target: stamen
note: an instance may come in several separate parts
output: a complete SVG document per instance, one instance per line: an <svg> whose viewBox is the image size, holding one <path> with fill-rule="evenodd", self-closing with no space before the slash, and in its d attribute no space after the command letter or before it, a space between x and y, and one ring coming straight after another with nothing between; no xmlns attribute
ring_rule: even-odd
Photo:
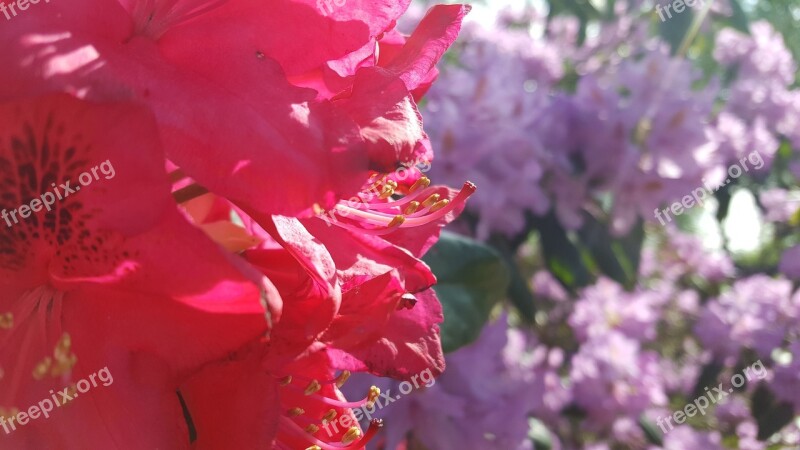
<svg viewBox="0 0 800 450"><path fill-rule="evenodd" d="M374 403L377 398L379 398L381 392L379 388L375 386L371 386L369 392L367 399L367 403L366 406L371 409L374 407Z"/></svg>
<svg viewBox="0 0 800 450"><path fill-rule="evenodd" d="M413 201L420 201L437 192L437 188L432 187L420 190L410 194L400 199L387 202L376 202L366 203L365 206L372 210L389 211L393 211L399 209L403 206Z"/></svg>
<svg viewBox="0 0 800 450"><path fill-rule="evenodd" d="M336 410L332 409L330 409L322 418L323 423L332 421L337 415L338 414Z"/></svg>
<svg viewBox="0 0 800 450"><path fill-rule="evenodd" d="M475 192L476 188L474 184L467 182L452 200L442 199L440 194L435 193L436 188L430 188L408 196L400 200L380 203L366 203L361 205L367 210L347 205L343 202L335 205L335 211L339 213L341 220L337 220L332 223L343 228L357 232L379 235L389 234L400 228L404 228L422 226L436 221L442 218L462 204ZM405 204L409 205L403 211ZM397 213L402 210L402 214Z"/></svg>
<svg viewBox="0 0 800 450"><path fill-rule="evenodd" d="M291 409L286 414L290 417L297 417L305 413L305 412L302 408L296 407Z"/></svg>
<svg viewBox="0 0 800 450"><path fill-rule="evenodd" d="M52 364L52 358L48 356L43 359L42 361L37 364L33 371L32 375L34 379L38 381L43 379L49 372L51 368Z"/></svg>
<svg viewBox="0 0 800 450"><path fill-rule="evenodd" d="M379 199L384 200L394 195L394 190L395 188L388 184L385 184L379 196Z"/></svg>
<svg viewBox="0 0 800 450"><path fill-rule="evenodd" d="M437 202L433 205L430 208L430 212L434 212L443 208L447 206L450 202L448 199L444 199Z"/></svg>
<svg viewBox="0 0 800 450"><path fill-rule="evenodd" d="M348 430L342 438L341 442L346 445L348 445L357 440L361 437L361 431L358 427L352 426Z"/></svg>
<svg viewBox="0 0 800 450"><path fill-rule="evenodd" d="M313 393L309 395L312 398L330 406L337 408L359 408L363 406L371 407L380 394L380 390L376 387L372 386L366 398L359 401L349 402L337 400Z"/></svg>
<svg viewBox="0 0 800 450"><path fill-rule="evenodd" d="M414 192L419 189L424 189L428 187L431 183L431 181L428 177L424 176L423 176L415 182L411 187L408 192Z"/></svg>
<svg viewBox="0 0 800 450"><path fill-rule="evenodd" d="M312 380L306 388L305 387L304 393L306 396L314 394L319 391L321 387L320 383L316 380Z"/></svg>
<svg viewBox="0 0 800 450"><path fill-rule="evenodd" d="M364 443L369 442L378 432L384 425L383 419L372 419L369 427L363 438L360 440Z"/></svg>
<svg viewBox="0 0 800 450"><path fill-rule="evenodd" d="M347 370L343 370L339 375L332 379L321 381L317 379L301 376L303 375L294 375L294 378L303 381L311 383L316 382L323 386L333 384L337 384L337 387L341 387L349 378L351 376L351 372Z"/></svg>
<svg viewBox="0 0 800 450"><path fill-rule="evenodd" d="M422 206L426 208L430 207L435 204L439 201L441 197L440 194L434 194L429 197L423 202L422 201Z"/></svg>
<svg viewBox="0 0 800 450"><path fill-rule="evenodd" d="M409 215L414 214L418 209L420 205L420 202L416 201L412 201L406 208L404 212L404 214Z"/></svg>
<svg viewBox="0 0 800 450"><path fill-rule="evenodd" d="M9 312L4 314L0 315L0 329L5 330L13 329L14 319L13 313Z"/></svg>
<svg viewBox="0 0 800 450"><path fill-rule="evenodd" d="M351 376L351 372L347 370L345 370L336 378L335 382L337 386L337 387L341 388Z"/></svg>
<svg viewBox="0 0 800 450"><path fill-rule="evenodd" d="M388 228L393 228L401 226L405 221L405 217L402 215L398 215L394 217L394 219L389 223Z"/></svg>

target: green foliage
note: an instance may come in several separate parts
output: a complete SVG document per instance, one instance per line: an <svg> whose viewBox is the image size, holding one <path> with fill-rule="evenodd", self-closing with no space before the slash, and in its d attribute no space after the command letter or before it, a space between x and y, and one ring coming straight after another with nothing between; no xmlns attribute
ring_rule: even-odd
<svg viewBox="0 0 800 450"><path fill-rule="evenodd" d="M440 240L423 259L430 265L438 280L438 284L434 288L443 306L445 320L441 328L442 342L445 352L451 352L474 341L480 334L494 306L505 297L509 284L508 269L501 256L493 249L476 241L444 231Z"/></svg>

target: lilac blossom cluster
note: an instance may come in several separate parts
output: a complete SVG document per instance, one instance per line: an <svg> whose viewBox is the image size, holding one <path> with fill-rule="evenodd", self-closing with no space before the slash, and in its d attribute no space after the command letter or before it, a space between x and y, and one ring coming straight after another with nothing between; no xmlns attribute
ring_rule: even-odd
<svg viewBox="0 0 800 450"><path fill-rule="evenodd" d="M472 25L462 36L456 63L442 67L442 82L433 87L425 107L426 127L438 152L432 175L450 182L465 172L481 186L468 209L476 215L475 235L484 240L494 233L511 237L525 231L527 215L542 215L552 210L565 227L573 229L582 226L584 216L603 210L617 235L626 234L639 219L654 222L653 211L667 206L700 186L724 186L729 166L757 151L769 170L782 138L800 145L800 90L791 88L797 68L779 33L766 22L753 23L751 36L723 28L716 41L713 56L719 65L737 74L733 82L707 76L686 57L671 55L667 43L649 33L640 7L617 1L617 19L599 25L599 31L578 45L576 17L564 16L548 21L534 9L526 10L522 27ZM570 77L578 77L574 86L568 87ZM744 175L762 177L761 171Z"/></svg>

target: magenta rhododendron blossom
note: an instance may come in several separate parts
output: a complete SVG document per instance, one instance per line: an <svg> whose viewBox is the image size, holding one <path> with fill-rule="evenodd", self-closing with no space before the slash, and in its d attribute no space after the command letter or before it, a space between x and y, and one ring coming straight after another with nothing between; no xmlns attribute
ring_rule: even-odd
<svg viewBox="0 0 800 450"><path fill-rule="evenodd" d="M4 52L1 99L61 89L89 99L132 99L148 105L156 114L169 158L200 184L231 199L243 208L257 212L294 214L310 211L315 202L327 207L358 190L371 167L392 170L397 163L411 160L424 138L419 114L406 90L415 88L421 78L425 78L449 44L455 39L464 7L437 9L385 70L365 68L357 73L353 86L339 93L337 102L317 98L315 91L292 86L286 76L358 50L388 28L402 11L397 5L348 2L338 16L326 16L303 2L278 2L274 9L254 1L125 1L106 0L101 4L85 1L50 4L48 14L29 15L0 30ZM284 45L289 25L295 30L315 30L311 33L330 43L301 61ZM252 186L260 186L259 195L253 195ZM279 166L281 177L274 176L274 168Z"/></svg>
<svg viewBox="0 0 800 450"><path fill-rule="evenodd" d="M428 266L408 252L369 232L330 225L319 219L303 220L274 216L264 228L246 218L246 228L263 242L257 247L244 252L244 258L274 281L283 301L282 315L267 339L256 340L226 361L209 366L182 386L181 391L198 432L197 448L214 448L233 434L244 449L268 440L275 439L274 448L340 448L361 448L379 428L377 421L363 430L353 418L351 426L339 428L328 436L318 431L333 419L353 415L353 409L373 403L380 392L373 388L354 401L346 400L338 389L353 371L367 371L377 375L406 379L427 369L439 375L444 369L438 326L443 320L441 306L430 288L436 281ZM212 387L227 377L238 379L243 385L217 393ZM248 421L216 421L214 417L238 415L243 411ZM248 392L261 396L261 402L254 402ZM429 237L420 233L418 239L428 242ZM438 234L433 228L428 233Z"/></svg>
<svg viewBox="0 0 800 450"><path fill-rule="evenodd" d="M133 448L186 448L183 415L175 391L181 377L269 330L266 314L279 314L279 297L267 279L250 269L245 270L177 213L166 181L158 136L152 116L143 108L128 104L97 105L62 95L0 104L0 183L4 192L0 202L3 212L16 211L20 217L0 234L0 312L4 318L0 333L0 366L3 374L0 395L1 415L7 419L50 397L51 390L70 389L74 395L76 381L105 366L116 378L114 388L93 391L70 402L69 408L54 411L50 419L21 426L2 440L14 449L60 448L115 447L117 442L126 442ZM40 203L27 218L20 207L53 185L68 186L47 209ZM81 181L96 163L108 160L118 167L113 178L99 176L90 186ZM269 313L260 299L271 303Z"/></svg>

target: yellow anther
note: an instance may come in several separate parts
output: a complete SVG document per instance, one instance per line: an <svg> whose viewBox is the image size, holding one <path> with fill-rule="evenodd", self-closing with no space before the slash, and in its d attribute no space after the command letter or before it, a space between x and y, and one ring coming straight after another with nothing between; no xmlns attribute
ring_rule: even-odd
<svg viewBox="0 0 800 450"><path fill-rule="evenodd" d="M53 353L54 362L50 368L50 375L53 377L58 377L66 374L70 372L77 362L77 356L71 352L71 337L68 333L64 333L54 348Z"/></svg>
<svg viewBox="0 0 800 450"><path fill-rule="evenodd" d="M286 413L291 417L296 417L301 415L305 413L305 412L302 408L296 407L291 409Z"/></svg>
<svg viewBox="0 0 800 450"><path fill-rule="evenodd" d="M334 419L337 415L337 413L334 409L330 409L321 419L325 422L329 422Z"/></svg>
<svg viewBox="0 0 800 450"><path fill-rule="evenodd" d="M77 355L71 354L65 358L57 359L55 364L51 367L50 375L53 377L58 377L69 373L77 362Z"/></svg>
<svg viewBox="0 0 800 450"><path fill-rule="evenodd" d="M405 217L402 215L396 215L389 224L388 227L391 228L398 227L402 225L405 221Z"/></svg>
<svg viewBox="0 0 800 450"><path fill-rule="evenodd" d="M280 380L280 385L282 386L286 386L292 383L292 377L293 376L289 375Z"/></svg>
<svg viewBox="0 0 800 450"><path fill-rule="evenodd" d="M387 184L386 186L385 184L379 196L379 199L386 199L390 197L394 194L394 187L391 187L393 186Z"/></svg>
<svg viewBox="0 0 800 450"><path fill-rule="evenodd" d="M321 389L321 387L320 383L316 380L312 380L309 384L304 391L305 396L306 395L311 395L317 392Z"/></svg>
<svg viewBox="0 0 800 450"><path fill-rule="evenodd" d="M53 360L49 357L45 357L42 361L38 363L34 369L32 374L34 379L38 381L43 379L47 375L50 370Z"/></svg>
<svg viewBox="0 0 800 450"><path fill-rule="evenodd" d="M430 179L424 176L423 176L415 182L409 190L411 192L413 192L421 188L423 189L428 187L431 183Z"/></svg>
<svg viewBox="0 0 800 450"><path fill-rule="evenodd" d="M311 434L314 434L319 431L319 427L317 425L311 424L305 428L305 431Z"/></svg>
<svg viewBox="0 0 800 450"><path fill-rule="evenodd" d="M387 180L385 183L385 184L390 186L394 189L396 189L398 187L398 183L396 181L392 180Z"/></svg>
<svg viewBox="0 0 800 450"><path fill-rule="evenodd" d="M361 431L358 427L352 426L348 430L342 438L341 442L346 445L350 444L361 437Z"/></svg>
<svg viewBox="0 0 800 450"><path fill-rule="evenodd" d="M374 405L374 403L380 395L381 392L379 388L375 386L371 386L367 397L367 404L366 406L371 409Z"/></svg>
<svg viewBox="0 0 800 450"><path fill-rule="evenodd" d="M446 199L442 200L441 200L433 205L430 209L430 213L441 209L447 206L450 202L450 200Z"/></svg>
<svg viewBox="0 0 800 450"><path fill-rule="evenodd" d="M420 205L420 202L416 201L411 201L404 211L404 214L409 215L415 213L418 209Z"/></svg>
<svg viewBox="0 0 800 450"><path fill-rule="evenodd" d="M10 313L0 314L0 329L7 330L12 328L14 323L14 320L13 313L8 312Z"/></svg>
<svg viewBox="0 0 800 450"><path fill-rule="evenodd" d="M304 450L322 450L321 447L320 447L316 445L313 445L309 447Z"/></svg>
<svg viewBox="0 0 800 450"><path fill-rule="evenodd" d="M71 337L68 333L64 333L59 340L54 349L53 354L56 360L60 361L68 359L70 357L71 343Z"/></svg>
<svg viewBox="0 0 800 450"><path fill-rule="evenodd" d="M422 206L426 208L431 206L435 204L440 200L441 196L438 194L433 194L425 200L422 204Z"/></svg>
<svg viewBox="0 0 800 450"><path fill-rule="evenodd" d="M344 370L336 379L336 383L337 387L341 388L351 376L351 372L347 370Z"/></svg>

